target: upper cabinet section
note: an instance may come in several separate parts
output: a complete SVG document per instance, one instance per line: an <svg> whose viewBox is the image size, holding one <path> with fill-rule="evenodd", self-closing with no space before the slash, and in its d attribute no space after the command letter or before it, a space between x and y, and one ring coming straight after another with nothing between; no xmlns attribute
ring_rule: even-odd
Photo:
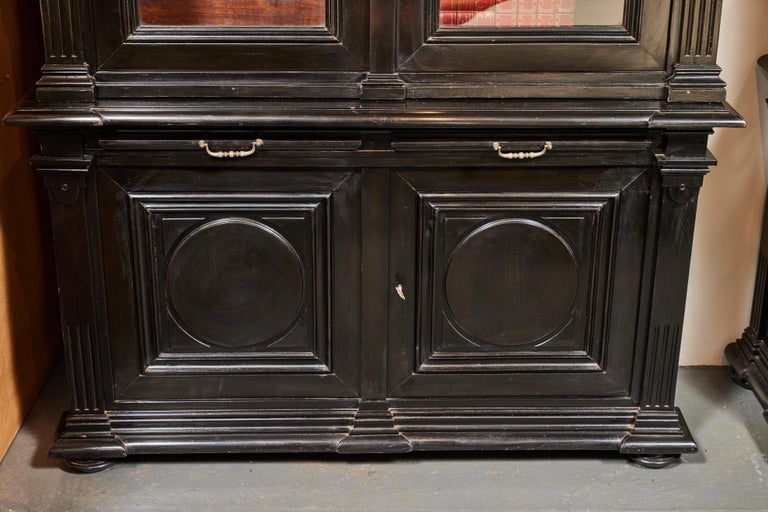
<svg viewBox="0 0 768 512"><path fill-rule="evenodd" d="M41 0L48 56L36 97L41 100L78 102L118 98L290 98L395 100L457 98L510 99L600 99L720 102L725 96L715 59L722 0Z"/></svg>

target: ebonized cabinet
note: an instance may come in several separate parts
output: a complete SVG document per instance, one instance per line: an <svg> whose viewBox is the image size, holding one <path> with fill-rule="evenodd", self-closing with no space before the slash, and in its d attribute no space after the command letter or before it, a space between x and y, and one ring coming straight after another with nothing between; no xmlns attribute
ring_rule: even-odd
<svg viewBox="0 0 768 512"><path fill-rule="evenodd" d="M73 401L51 454L87 471L132 454L266 452L398 453L414 450L607 450L622 452L649 466L662 466L697 448L673 399L697 192L714 160L705 147L712 128L742 125L742 119L728 107L715 61L720 0L368 0L197 2L141 0L42 0L47 60L34 94L5 119L9 123L36 127L42 152L33 160L49 192L54 231L64 342Z"/></svg>
<svg viewBox="0 0 768 512"><path fill-rule="evenodd" d="M746 388L752 389L764 409L764 417L768 421L768 346L765 342L768 338L768 315L766 299L766 288L768 284L768 208L764 208L763 224L757 263L757 270L750 323L740 338L727 346L725 350L725 356L729 366L729 371L734 381ZM768 70L768 56L764 56L757 62L764 70Z"/></svg>

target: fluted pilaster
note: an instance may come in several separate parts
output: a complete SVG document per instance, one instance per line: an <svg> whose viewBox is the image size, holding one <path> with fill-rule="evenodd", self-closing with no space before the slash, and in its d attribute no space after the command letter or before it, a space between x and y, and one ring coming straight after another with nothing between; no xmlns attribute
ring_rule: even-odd
<svg viewBox="0 0 768 512"><path fill-rule="evenodd" d="M36 96L38 101L71 103L92 102L94 98L93 80L89 72L85 51L85 29L79 0L41 0L41 8L43 20L43 32L46 55L46 63L42 70L43 76L37 84Z"/></svg>

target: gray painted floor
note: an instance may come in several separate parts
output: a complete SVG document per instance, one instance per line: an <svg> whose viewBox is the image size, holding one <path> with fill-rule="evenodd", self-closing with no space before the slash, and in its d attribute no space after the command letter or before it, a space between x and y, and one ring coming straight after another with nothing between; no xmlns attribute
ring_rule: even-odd
<svg viewBox="0 0 768 512"><path fill-rule="evenodd" d="M681 369L678 401L701 448L698 454L684 456L684 463L662 470L649 470L632 465L622 458L597 454L580 457L556 455L432 456L417 455L399 458L273 457L186 459L129 459L102 473L87 475L67 473L45 455L66 400L61 369L54 373L0 467L0 512L179 511L195 512L369 510L377 511L558 510L768 510L768 428L754 394L731 383L723 368Z"/></svg>

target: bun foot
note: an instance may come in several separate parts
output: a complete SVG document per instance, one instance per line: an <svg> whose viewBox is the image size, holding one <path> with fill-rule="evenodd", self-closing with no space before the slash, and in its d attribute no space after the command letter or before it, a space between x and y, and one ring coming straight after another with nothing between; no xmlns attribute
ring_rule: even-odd
<svg viewBox="0 0 768 512"><path fill-rule="evenodd" d="M64 462L67 467L75 471L82 473L95 473L103 471L116 464L113 460L96 459L64 459Z"/></svg>
<svg viewBox="0 0 768 512"><path fill-rule="evenodd" d="M731 380L744 389L751 390L752 388L748 381L746 377L742 374L736 371L732 366L727 366L727 373Z"/></svg>
<svg viewBox="0 0 768 512"><path fill-rule="evenodd" d="M680 461L680 454L675 454L673 455L639 455L630 457L631 461L643 467L653 469L661 469L676 463Z"/></svg>

